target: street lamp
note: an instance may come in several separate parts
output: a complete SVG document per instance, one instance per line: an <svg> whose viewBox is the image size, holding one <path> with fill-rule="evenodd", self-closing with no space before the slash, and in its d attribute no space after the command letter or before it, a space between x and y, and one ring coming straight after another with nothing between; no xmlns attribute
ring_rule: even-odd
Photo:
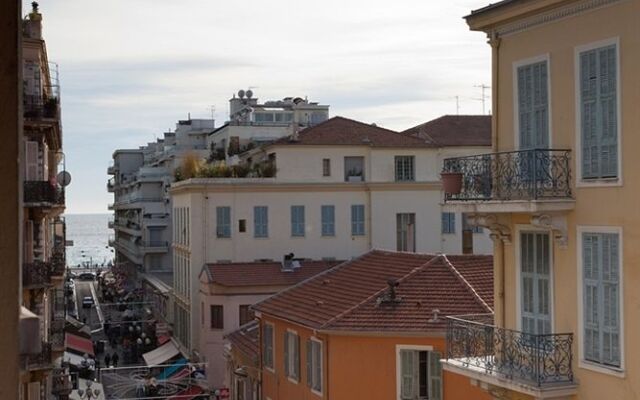
<svg viewBox="0 0 640 400"><path fill-rule="evenodd" d="M93 399L97 399L101 392L100 389L95 388L93 390L91 386L93 382L87 379L86 384L86 389L78 389L77 392L81 399L85 399L88 400Z"/></svg>

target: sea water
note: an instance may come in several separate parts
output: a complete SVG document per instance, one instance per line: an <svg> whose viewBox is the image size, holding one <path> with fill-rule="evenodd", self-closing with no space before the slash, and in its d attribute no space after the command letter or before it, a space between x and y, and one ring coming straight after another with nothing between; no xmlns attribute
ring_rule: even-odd
<svg viewBox="0 0 640 400"><path fill-rule="evenodd" d="M105 265L114 260L114 249L108 246L109 237L113 235L113 230L108 228L108 221L112 218L113 214L104 213L106 214L65 214L67 243L72 245L66 247L66 257L68 266L73 267L90 264L93 265Z"/></svg>

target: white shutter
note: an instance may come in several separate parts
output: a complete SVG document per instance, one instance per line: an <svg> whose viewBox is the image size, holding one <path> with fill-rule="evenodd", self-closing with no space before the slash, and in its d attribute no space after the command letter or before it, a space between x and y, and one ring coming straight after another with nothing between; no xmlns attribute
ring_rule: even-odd
<svg viewBox="0 0 640 400"><path fill-rule="evenodd" d="M415 351L409 350L400 350L400 364L401 372L400 370L401 380L401 400L413 400L416 394L415 389L418 380L417 375L418 372L416 368L417 359Z"/></svg>
<svg viewBox="0 0 640 400"><path fill-rule="evenodd" d="M40 400L41 398L41 386L40 382L29 382L28 385L28 400Z"/></svg>
<svg viewBox="0 0 640 400"><path fill-rule="evenodd" d="M49 180L49 159L48 154L49 156L49 150L48 146L45 142L43 145L42 159L43 171L43 180Z"/></svg>
<svg viewBox="0 0 640 400"><path fill-rule="evenodd" d="M441 354L438 352L428 352L429 362L429 400L442 400L442 367L440 362Z"/></svg>
<svg viewBox="0 0 640 400"><path fill-rule="evenodd" d="M38 142L34 141L26 141L25 150L26 154L25 158L26 162L25 167L25 180L29 181L33 181L40 180L38 177Z"/></svg>

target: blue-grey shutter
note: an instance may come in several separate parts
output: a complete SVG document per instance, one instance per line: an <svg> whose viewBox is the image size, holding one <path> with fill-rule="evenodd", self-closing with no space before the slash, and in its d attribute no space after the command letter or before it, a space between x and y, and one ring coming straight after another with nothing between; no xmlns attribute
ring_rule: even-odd
<svg viewBox="0 0 640 400"><path fill-rule="evenodd" d="M520 251L521 285L521 323L523 331L532 334L546 334L551 332L550 287L550 238L548 233L527 233L523 232L520 237L521 241Z"/></svg>
<svg viewBox="0 0 640 400"><path fill-rule="evenodd" d="M547 62L544 61L533 64L522 66L517 69L518 110L520 150L525 150L539 148L547 148L549 144L549 122L548 69Z"/></svg>
<svg viewBox="0 0 640 400"><path fill-rule="evenodd" d="M429 365L429 369L428 373L429 377L429 400L442 400L442 367L440 362L441 354L438 352L432 352L428 352Z"/></svg>
<svg viewBox="0 0 640 400"><path fill-rule="evenodd" d="M531 64L526 66L522 66L517 69L518 93L518 108L520 149L529 149L533 147L533 127L531 123L532 117L532 110L533 106L532 101L532 95L533 73Z"/></svg>
<svg viewBox="0 0 640 400"><path fill-rule="evenodd" d="M313 367L312 365L313 361L313 357L312 342L309 338L306 341L306 382L308 387L313 387Z"/></svg>
<svg viewBox="0 0 640 400"><path fill-rule="evenodd" d="M334 206L330 205L322 205L321 208L321 224L322 236L335 236L335 210Z"/></svg>
<svg viewBox="0 0 640 400"><path fill-rule="evenodd" d="M617 160L618 156L617 133L617 87L616 46L609 46L602 49L598 50L599 66L599 82L600 128L600 137L601 177L613 177L617 176Z"/></svg>
<svg viewBox="0 0 640 400"><path fill-rule="evenodd" d="M580 86L581 106L582 165L582 178L591 178L598 177L600 169L599 162L599 133L597 119L597 55L595 50L580 53Z"/></svg>
<svg viewBox="0 0 640 400"><path fill-rule="evenodd" d="M268 237L268 206L254 206L254 237Z"/></svg>
<svg viewBox="0 0 640 400"><path fill-rule="evenodd" d="M617 234L603 234L602 241L602 292L602 356L604 364L620 366L620 330L619 297L619 239Z"/></svg>
<svg viewBox="0 0 640 400"><path fill-rule="evenodd" d="M599 304L598 290L599 282L599 244L600 240L598 235L585 233L582 238L583 280L583 306L584 314L583 318L584 330L583 334L584 338L584 353L585 359L600 362L600 336L598 304Z"/></svg>
<svg viewBox="0 0 640 400"><path fill-rule="evenodd" d="M284 352L284 366L285 376L289 377L290 375L289 358L290 357L289 352L289 332L285 332L284 335L284 344L283 348Z"/></svg>

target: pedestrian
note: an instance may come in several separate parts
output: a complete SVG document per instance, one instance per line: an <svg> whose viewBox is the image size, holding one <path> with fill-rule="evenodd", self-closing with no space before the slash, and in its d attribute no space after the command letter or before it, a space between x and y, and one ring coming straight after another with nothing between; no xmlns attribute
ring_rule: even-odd
<svg viewBox="0 0 640 400"><path fill-rule="evenodd" d="M112 359L114 367L118 367L117 366L119 360L119 357L117 353L118 352L114 352L113 357L112 355Z"/></svg>
<svg viewBox="0 0 640 400"><path fill-rule="evenodd" d="M105 362L105 368L109 368L111 360L111 357L109 353L108 352L105 356L104 360Z"/></svg>

